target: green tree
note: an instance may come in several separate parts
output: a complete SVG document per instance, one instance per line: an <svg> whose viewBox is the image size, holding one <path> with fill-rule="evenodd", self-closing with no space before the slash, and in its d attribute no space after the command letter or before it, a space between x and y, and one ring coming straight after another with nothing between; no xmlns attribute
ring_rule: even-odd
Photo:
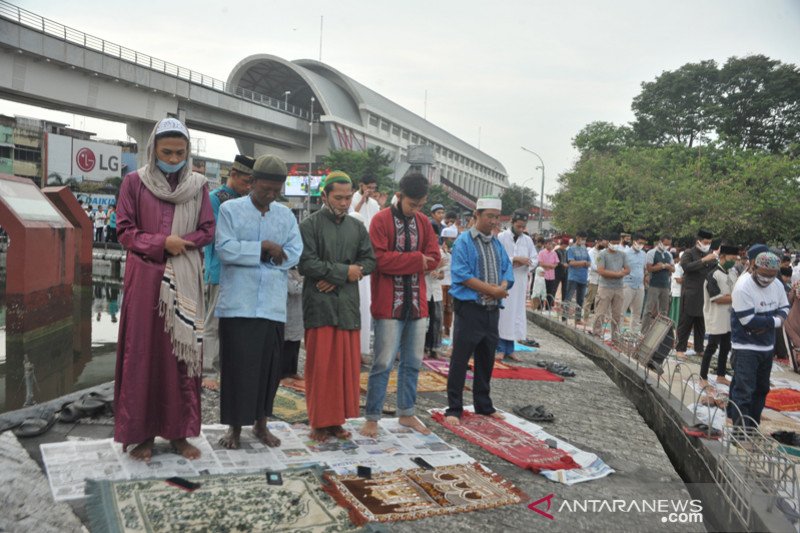
<svg viewBox="0 0 800 533"><path fill-rule="evenodd" d="M556 226L567 232L586 230L598 234L610 231L641 231L652 239L665 232L690 242L700 227L707 228L726 240L743 245L759 241L785 244L800 242L800 230L795 219L800 206L800 162L783 155L768 154L762 151L743 151L730 146L713 145L691 148L679 145L628 148L615 153L594 153L580 159L573 169L559 177L560 189L552 198Z"/></svg>
<svg viewBox="0 0 800 533"><path fill-rule="evenodd" d="M430 185L428 197L424 211L429 212L431 207L436 204L442 204L446 211L460 211L460 207L450 198L446 189L440 185Z"/></svg>
<svg viewBox="0 0 800 533"><path fill-rule="evenodd" d="M676 143L691 147L699 142L706 141L714 129L717 115L719 94L719 72L715 61L709 60L696 63L688 63L674 71L665 71L652 82L642 82L642 92L633 99L632 108L636 118L633 124L633 130L639 140L657 145Z"/></svg>
<svg viewBox="0 0 800 533"><path fill-rule="evenodd" d="M537 193L528 187L523 187L519 185L513 184L510 187L504 190L501 196L502 204L502 215L509 215L519 208L528 211L536 205Z"/></svg>
<svg viewBox="0 0 800 533"><path fill-rule="evenodd" d="M718 130L720 137L728 143L745 149L763 149L775 153L796 153L797 145L800 141L800 71L795 65L782 63L762 55L755 55L742 58L731 57L720 71L720 103L718 115Z"/></svg>
<svg viewBox="0 0 800 533"><path fill-rule="evenodd" d="M589 124L579 131L572 141L573 146L583 154L591 151L598 152L603 152L615 150L628 146L633 142L633 130L628 126L618 126L610 122L600 121L596 121Z"/></svg>
<svg viewBox="0 0 800 533"><path fill-rule="evenodd" d="M397 187L391 177L393 173L392 164L393 160L392 156L380 147L371 147L364 151L341 150L333 150L323 158L323 165L333 170L340 170L348 174L356 186L363 175L370 174L376 178L379 190L385 192L392 192Z"/></svg>

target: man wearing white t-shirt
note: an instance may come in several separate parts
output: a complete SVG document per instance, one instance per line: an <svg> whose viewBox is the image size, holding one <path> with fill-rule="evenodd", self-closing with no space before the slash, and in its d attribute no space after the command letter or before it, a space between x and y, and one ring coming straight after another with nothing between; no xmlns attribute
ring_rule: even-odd
<svg viewBox="0 0 800 533"><path fill-rule="evenodd" d="M95 239L96 242L103 242L103 237L104 231L106 224L107 218L107 214L104 207L100 206L98 209L94 219Z"/></svg>

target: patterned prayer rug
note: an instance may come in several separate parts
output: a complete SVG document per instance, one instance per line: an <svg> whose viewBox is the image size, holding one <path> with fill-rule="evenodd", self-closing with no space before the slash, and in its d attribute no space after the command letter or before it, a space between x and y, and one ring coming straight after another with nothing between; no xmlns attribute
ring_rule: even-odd
<svg viewBox="0 0 800 533"><path fill-rule="evenodd" d="M418 375L417 392L441 392L447 390L447 378L435 372L420 371ZM387 388L387 393L397 393L397 371L391 371ZM368 386L369 372L362 372L360 376L360 387L362 392L366 393Z"/></svg>
<svg viewBox="0 0 800 533"><path fill-rule="evenodd" d="M559 382L564 381L564 378L548 371L542 368L536 368L516 366L512 366L501 362L495 361L492 373L492 378L501 379L511 379L522 380ZM473 368L473 363L469 362L470 368Z"/></svg>
<svg viewBox="0 0 800 533"><path fill-rule="evenodd" d="M769 391L766 400L766 407L778 411L800 411L800 391L784 388L777 388Z"/></svg>
<svg viewBox="0 0 800 533"><path fill-rule="evenodd" d="M339 475L326 471L324 490L333 496L335 500L349 511L351 520L358 525L370 522L388 522L419 519L432 516L460 513L520 503L528 499L524 493L498 475L486 471L478 463L440 467L433 470L417 469L374 474L370 480L353 475Z"/></svg>
<svg viewBox="0 0 800 533"><path fill-rule="evenodd" d="M581 468L579 464L565 451L550 447L544 442L502 420L489 416L477 415L466 411L462 414L460 426L453 426L445 421L445 415L441 412L433 412L432 418L456 434L469 441L522 468L529 469L537 473L541 470L555 470Z"/></svg>
<svg viewBox="0 0 800 533"><path fill-rule="evenodd" d="M439 359L424 359L422 363L424 366L435 372L444 376L447 376L449 372L449 367L450 365L449 360ZM472 372L468 371L466 375L466 379L470 380L474 379Z"/></svg>
<svg viewBox="0 0 800 533"><path fill-rule="evenodd" d="M354 531L347 514L322 490L320 473L315 468L282 471L283 486L268 486L264 474L204 476L190 479L201 483L201 487L191 493L166 483L164 479L113 481L87 481L88 511L92 531L115 532L197 532L218 531L241 532L260 531L264 532L291 531L325 532Z"/></svg>
<svg viewBox="0 0 800 533"><path fill-rule="evenodd" d="M274 401L273 412L274 417L292 424L300 422L306 422L308 419L306 400L304 395L285 387L279 387Z"/></svg>

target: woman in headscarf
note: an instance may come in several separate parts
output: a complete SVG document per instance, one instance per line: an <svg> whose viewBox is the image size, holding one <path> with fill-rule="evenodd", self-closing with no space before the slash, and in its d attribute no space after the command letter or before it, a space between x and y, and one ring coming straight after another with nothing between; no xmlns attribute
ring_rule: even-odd
<svg viewBox="0 0 800 533"><path fill-rule="evenodd" d="M136 459L150 461L155 436L169 440L176 452L190 459L199 458L200 451L185 440L200 433L200 382L202 366L203 306L202 277L200 248L213 241L215 224L205 177L192 171L188 130L178 119L166 118L156 125L147 144L147 162L145 166L125 176L119 195L117 215L118 240L127 251L123 301L119 331L115 380L115 440L123 444L123 451L135 444L129 455Z"/></svg>

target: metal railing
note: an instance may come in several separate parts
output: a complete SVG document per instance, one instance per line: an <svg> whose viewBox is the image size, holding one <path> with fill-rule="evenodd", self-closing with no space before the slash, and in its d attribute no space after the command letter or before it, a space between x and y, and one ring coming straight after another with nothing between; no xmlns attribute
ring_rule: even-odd
<svg viewBox="0 0 800 533"><path fill-rule="evenodd" d="M743 431L741 427L722 424L719 437L724 445L716 466L705 464L737 518L746 527L750 525L752 496L757 492L767 497L770 511L776 507L789 515L800 515L800 484L798 473L800 461L787 455L774 440L766 436L750 418L751 428ZM642 364L639 355L639 347L647 332L624 330L625 316L618 325L610 317L600 318L598 325L603 325L593 333L621 360L644 372L645 385L664 389L684 406L692 399L692 424L699 421L708 424L708 437L712 439L713 423L720 411L724 420L728 405L743 418L737 405L726 395L719 394L711 383L700 386L700 376L689 368L685 362L668 358L658 365ZM596 314L590 322L586 310L571 302L553 302L551 309L542 313L592 336Z"/></svg>
<svg viewBox="0 0 800 533"><path fill-rule="evenodd" d="M308 120L310 111L287 103L284 99L275 98L236 86L232 86L226 82L184 67L150 56L63 25L16 6L4 0L0 0L0 17L64 41L143 67L208 88L230 94L282 112Z"/></svg>

